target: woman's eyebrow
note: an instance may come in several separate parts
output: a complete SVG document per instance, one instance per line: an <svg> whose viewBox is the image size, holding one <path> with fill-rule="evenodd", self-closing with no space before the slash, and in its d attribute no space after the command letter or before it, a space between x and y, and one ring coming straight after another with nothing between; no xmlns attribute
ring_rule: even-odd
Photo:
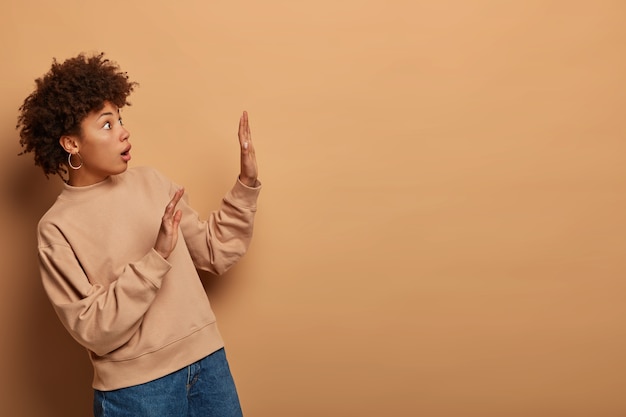
<svg viewBox="0 0 626 417"><path fill-rule="evenodd" d="M105 112L101 114L100 115L97 120L105 116L111 116L114 114L111 112Z"/></svg>

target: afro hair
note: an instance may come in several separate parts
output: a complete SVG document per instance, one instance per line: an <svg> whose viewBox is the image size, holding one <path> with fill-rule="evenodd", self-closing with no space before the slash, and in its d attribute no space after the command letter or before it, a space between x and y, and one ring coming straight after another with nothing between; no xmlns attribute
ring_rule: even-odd
<svg viewBox="0 0 626 417"><path fill-rule="evenodd" d="M90 113L102 109L107 101L121 108L130 104L127 99L138 83L130 81L126 73L121 71L116 63L104 58L104 52L90 57L82 53L59 64L55 58L50 69L43 77L36 79L36 89L24 101L19 110L17 127L20 137L20 143L23 149L20 155L30 152L34 152L35 165L41 167L46 175L67 173L65 166L68 154L58 142L63 135L81 135L81 121Z"/></svg>

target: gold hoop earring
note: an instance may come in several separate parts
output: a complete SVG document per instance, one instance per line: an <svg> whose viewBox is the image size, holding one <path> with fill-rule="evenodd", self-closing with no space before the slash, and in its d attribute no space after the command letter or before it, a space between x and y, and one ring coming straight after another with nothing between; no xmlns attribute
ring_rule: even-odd
<svg viewBox="0 0 626 417"><path fill-rule="evenodd" d="M75 170L76 170L80 169L83 165L83 160L80 154L76 152L76 156L77 154L80 160L80 165L76 166L72 165L71 158L73 154L69 153L68 156L68 163L69 167Z"/></svg>

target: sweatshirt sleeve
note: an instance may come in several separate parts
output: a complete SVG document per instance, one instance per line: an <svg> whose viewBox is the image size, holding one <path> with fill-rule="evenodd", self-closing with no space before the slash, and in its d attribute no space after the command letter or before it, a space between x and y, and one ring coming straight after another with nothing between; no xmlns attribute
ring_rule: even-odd
<svg viewBox="0 0 626 417"><path fill-rule="evenodd" d="M137 261L125 266L118 277L107 286L90 283L70 245L66 243L40 243L39 248L40 269L44 288L60 320L76 341L99 356L109 353L126 343L137 331L148 308L154 299L165 275L170 268L170 264L153 250Z"/></svg>
<svg viewBox="0 0 626 417"><path fill-rule="evenodd" d="M260 182L258 187L249 187L237 180L233 187L224 197L218 210L211 212L207 220L200 220L198 213L188 205L187 198L181 199L180 208L184 211L180 226L186 243L196 267L218 275L223 274L245 254L251 241L256 210L256 203L261 187Z"/></svg>

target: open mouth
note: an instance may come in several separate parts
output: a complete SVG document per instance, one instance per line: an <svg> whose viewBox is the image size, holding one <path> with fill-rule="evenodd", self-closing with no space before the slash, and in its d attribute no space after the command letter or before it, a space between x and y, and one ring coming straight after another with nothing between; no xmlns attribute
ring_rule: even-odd
<svg viewBox="0 0 626 417"><path fill-rule="evenodd" d="M122 159L126 161L130 160L131 156L130 155L130 151L131 147L129 146L128 148L124 150L125 151L121 153Z"/></svg>

